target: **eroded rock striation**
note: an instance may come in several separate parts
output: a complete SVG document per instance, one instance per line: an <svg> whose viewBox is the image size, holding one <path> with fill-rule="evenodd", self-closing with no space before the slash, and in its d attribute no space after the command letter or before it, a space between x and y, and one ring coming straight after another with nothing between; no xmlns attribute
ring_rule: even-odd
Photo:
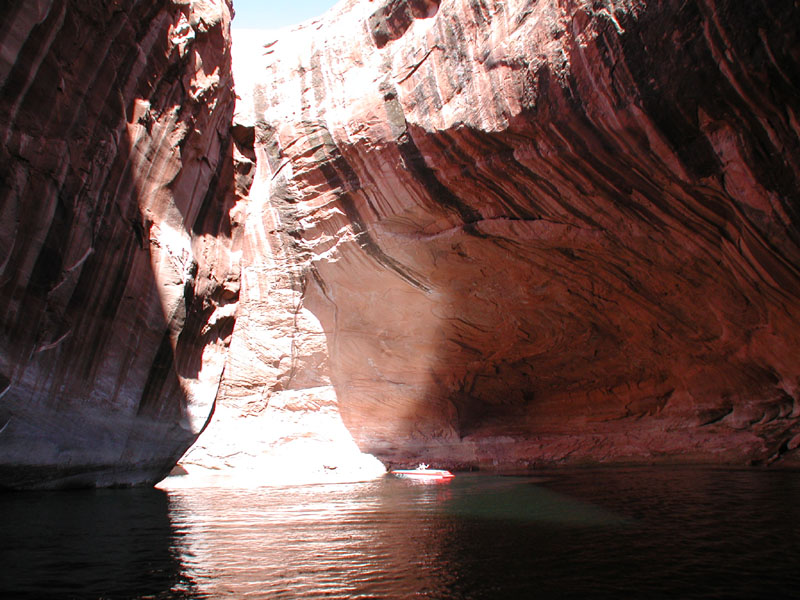
<svg viewBox="0 0 800 600"><path fill-rule="evenodd" d="M522 466L555 463L636 462L797 465L800 461L800 78L800 9L795 2L705 0L344 0L323 17L279 34L263 32L236 51L236 116L231 71L228 0L41 1L4 3L0 24L0 486L128 485L160 479L202 431L217 405L220 421L191 456L201 466L263 470L262 454L279 466L283 447L302 445L323 470L360 458L341 436L339 416L359 447L389 464L424 460L451 467ZM318 416L318 434L305 429ZM267 431L266 419L285 424Z"/></svg>
<svg viewBox="0 0 800 600"><path fill-rule="evenodd" d="M253 154L230 133L234 103L230 64L230 4L224 0L123 1L43 0L5 2L0 10L0 216L0 486L33 487L140 484L160 480L201 432L212 411L233 326L238 289L236 200L248 189Z"/></svg>
<svg viewBox="0 0 800 600"><path fill-rule="evenodd" d="M251 94L258 172L250 199L264 206L248 215L246 230L259 231L273 255L277 247L296 275L289 284L299 309L312 311L327 339L327 368L346 424L361 448L389 463L426 459L450 466L622 461L797 464L800 441L800 137L800 10L793 2L582 0L394 0L378 2L343 1L322 19L262 42L248 60L247 94ZM256 330L240 317L235 334L258 340ZM245 259L244 271L260 264L257 251Z"/></svg>

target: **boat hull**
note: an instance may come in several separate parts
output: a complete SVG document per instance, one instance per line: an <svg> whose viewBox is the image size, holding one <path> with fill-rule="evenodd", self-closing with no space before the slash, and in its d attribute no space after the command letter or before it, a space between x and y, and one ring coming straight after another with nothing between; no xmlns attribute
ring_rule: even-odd
<svg viewBox="0 0 800 600"><path fill-rule="evenodd" d="M439 482L448 481L454 478L454 476L450 471L435 469L437 470L429 469L426 470L415 469L411 470L392 470L390 474L401 478L424 482Z"/></svg>

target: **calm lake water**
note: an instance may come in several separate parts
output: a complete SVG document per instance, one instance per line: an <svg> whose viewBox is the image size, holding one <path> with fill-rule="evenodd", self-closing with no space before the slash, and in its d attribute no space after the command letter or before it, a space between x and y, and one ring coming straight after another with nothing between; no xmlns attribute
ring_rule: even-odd
<svg viewBox="0 0 800 600"><path fill-rule="evenodd" d="M0 596L12 598L438 598L446 599L515 598L800 598L800 473L695 469L606 469L547 473L538 478L461 475L448 484L422 485L389 477L369 483L247 489L113 490L1 494L0 500Z"/></svg>

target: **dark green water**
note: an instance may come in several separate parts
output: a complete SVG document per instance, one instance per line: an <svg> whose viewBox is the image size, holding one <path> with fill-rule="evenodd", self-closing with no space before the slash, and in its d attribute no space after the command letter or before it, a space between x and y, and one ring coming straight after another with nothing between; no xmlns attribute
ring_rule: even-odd
<svg viewBox="0 0 800 600"><path fill-rule="evenodd" d="M7 493L0 496L0 596L11 598L360 598L800 598L800 473L695 469L611 469L548 473L540 478L461 475L448 484L421 485L391 478L369 483L255 489L113 490L42 493Z"/></svg>

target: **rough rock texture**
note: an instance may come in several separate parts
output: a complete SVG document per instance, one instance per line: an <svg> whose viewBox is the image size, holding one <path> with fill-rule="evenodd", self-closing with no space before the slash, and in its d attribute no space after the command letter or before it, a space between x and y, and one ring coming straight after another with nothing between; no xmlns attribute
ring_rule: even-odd
<svg viewBox="0 0 800 600"><path fill-rule="evenodd" d="M304 263L282 232L281 214L270 203L269 162L264 147L256 145L257 174L244 207L241 243L241 281L237 318L213 421L180 463L190 476L170 479L163 486L232 485L236 486L364 480L386 472L384 466L373 457L362 454L342 422L337 395L331 383L325 334L317 318L304 306L302 295ZM249 133L251 148L256 140L252 90L257 81L252 78L251 62L263 53L261 35L234 29L233 62L237 96L234 130Z"/></svg>
<svg viewBox="0 0 800 600"><path fill-rule="evenodd" d="M159 480L194 440L211 414L233 326L238 284L234 204L250 184L252 157L230 132L234 104L230 66L230 4L224 0L120 0L41 0L4 2L0 11L0 428L0 486L29 487L135 484Z"/></svg>
<svg viewBox="0 0 800 600"><path fill-rule="evenodd" d="M248 81L237 79L240 96L251 92L258 170L248 211L243 283L250 308L238 321L231 348L248 347L256 357L268 318L261 309L277 294L288 294L296 311L311 310L327 336L327 366L346 425L361 447L390 463L426 459L451 466L616 461L797 464L800 441L800 64L800 7L794 2L719 0L391 0L384 2L345 0L323 18L277 38L263 36L263 47L247 58ZM258 356L268 389L294 376L288 365L325 363L315 350L303 351L308 327L289 328L292 346L279 356ZM247 396L248 383L232 369L224 380L229 394ZM281 276L267 274L279 254Z"/></svg>
<svg viewBox="0 0 800 600"><path fill-rule="evenodd" d="M181 458L178 470L186 471L179 477L169 477L158 486L169 489L184 487L254 487L266 485L287 485L363 481L385 475L386 469L377 458L361 452L342 422L335 391L331 385L264 393L263 403L250 402L244 407L220 396L211 423L188 452Z"/></svg>
<svg viewBox="0 0 800 600"><path fill-rule="evenodd" d="M0 17L0 486L126 485L158 480L205 427L217 401L220 417L186 461L208 466L278 469L292 447L311 454L309 469L362 460L338 422L337 411L360 448L391 464L422 459L451 467L609 461L800 464L800 29L800 6L791 0L344 0L324 17L274 38L266 35L237 62L238 117L233 121L228 0L37 0L5 2Z"/></svg>

